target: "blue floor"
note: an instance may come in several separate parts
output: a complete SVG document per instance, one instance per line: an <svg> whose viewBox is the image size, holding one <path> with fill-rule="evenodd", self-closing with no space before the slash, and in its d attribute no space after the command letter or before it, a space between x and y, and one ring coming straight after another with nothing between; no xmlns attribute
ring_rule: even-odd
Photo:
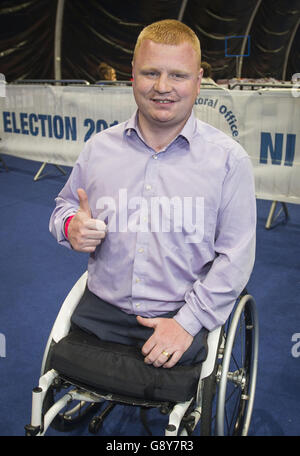
<svg viewBox="0 0 300 456"><path fill-rule="evenodd" d="M44 348L52 325L61 304L71 287L86 268L88 256L58 246L48 231L49 218L54 206L54 199L66 180L54 166L48 164L45 170L49 174L36 182L32 179L42 164L2 155L9 169L7 173L0 162L0 250L1 254L0 271L0 383L1 387L0 436L24 436L24 425L30 422L31 406L31 391L38 381ZM296 344L300 337L300 206L288 204L290 219L286 224L279 217L277 226L270 230L264 228L271 202L258 200L257 259L248 289L255 297L258 306L260 325L260 346L258 379L254 411L249 436L294 436L300 434L300 348ZM118 406L107 420L99 435L107 436L146 435L137 408ZM153 435L163 435L163 426L166 419L155 410L148 411L148 423ZM87 428L78 428L77 435L88 435ZM48 435L57 435L56 431L50 430Z"/></svg>

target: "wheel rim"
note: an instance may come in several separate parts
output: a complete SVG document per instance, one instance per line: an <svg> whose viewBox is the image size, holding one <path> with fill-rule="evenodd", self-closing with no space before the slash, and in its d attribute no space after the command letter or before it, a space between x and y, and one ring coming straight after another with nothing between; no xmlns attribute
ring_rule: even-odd
<svg viewBox="0 0 300 456"><path fill-rule="evenodd" d="M257 365L258 343L258 324L255 303L251 295L246 295L239 302L230 324L230 328L226 338L226 342L222 365L219 366L219 370L217 374L217 380L219 383L219 390L217 402L216 421L216 435L247 435L252 413L256 385Z"/></svg>

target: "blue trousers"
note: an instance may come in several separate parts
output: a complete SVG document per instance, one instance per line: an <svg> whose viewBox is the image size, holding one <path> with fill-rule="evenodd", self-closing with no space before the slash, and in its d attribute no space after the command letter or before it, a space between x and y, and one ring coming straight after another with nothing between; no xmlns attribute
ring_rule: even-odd
<svg viewBox="0 0 300 456"><path fill-rule="evenodd" d="M135 346L141 349L144 344L154 332L153 329L141 325L137 322L136 315L131 315L104 301L94 294L86 287L85 291L82 298L74 312L71 319L71 324L77 326L87 332L95 335L102 340L118 343L126 345ZM198 364L203 362L207 355L207 337L208 331L203 327L194 338L191 345L182 356L177 365L183 365ZM177 311L162 314L159 318L171 318L175 315Z"/></svg>

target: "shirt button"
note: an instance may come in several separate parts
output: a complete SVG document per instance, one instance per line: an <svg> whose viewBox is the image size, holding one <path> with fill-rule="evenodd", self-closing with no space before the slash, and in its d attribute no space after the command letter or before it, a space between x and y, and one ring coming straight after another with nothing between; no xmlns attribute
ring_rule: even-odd
<svg viewBox="0 0 300 456"><path fill-rule="evenodd" d="M140 281L139 277L138 279L137 277L135 281L137 282L135 283L137 283L141 282Z"/></svg>
<svg viewBox="0 0 300 456"><path fill-rule="evenodd" d="M153 160L154 159L157 159L157 157L158 159L157 154L156 154L152 155Z"/></svg>
<svg viewBox="0 0 300 456"><path fill-rule="evenodd" d="M150 185L146 185L146 190L151 190L152 186Z"/></svg>
<svg viewBox="0 0 300 456"><path fill-rule="evenodd" d="M139 308L141 304L140 303L136 303L136 307Z"/></svg>
<svg viewBox="0 0 300 456"><path fill-rule="evenodd" d="M138 251L139 253L143 253L144 251L144 249L143 248L139 248Z"/></svg>

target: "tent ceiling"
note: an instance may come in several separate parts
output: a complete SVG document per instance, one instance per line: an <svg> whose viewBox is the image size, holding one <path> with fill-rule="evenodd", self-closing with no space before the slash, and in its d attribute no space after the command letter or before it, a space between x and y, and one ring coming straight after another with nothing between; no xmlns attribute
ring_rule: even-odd
<svg viewBox="0 0 300 456"><path fill-rule="evenodd" d="M65 0L62 34L61 67L62 77L68 79L86 79L91 82L97 79L96 67L103 60L116 68L118 79L129 79L131 74L131 63L133 47L138 34L144 26L156 20L168 18L177 18L183 13L182 20L196 32L201 42L203 60L207 61L212 65L215 79L231 78L238 75L249 78L272 77L278 79L290 79L294 73L300 72L300 0L232 0L228 2L221 0L124 0ZM4 74L8 82L20 78L54 78L54 37L57 0L2 0L0 10L0 72ZM241 54L246 54L243 58L235 57ZM246 34L249 38L243 39Z"/></svg>

